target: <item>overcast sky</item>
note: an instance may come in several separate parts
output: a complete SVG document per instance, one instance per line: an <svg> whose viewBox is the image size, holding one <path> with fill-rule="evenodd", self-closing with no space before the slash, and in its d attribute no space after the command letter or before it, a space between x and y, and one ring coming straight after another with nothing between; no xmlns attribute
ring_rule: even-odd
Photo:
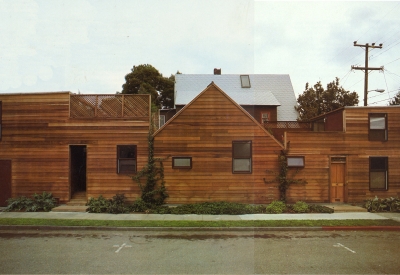
<svg viewBox="0 0 400 275"><path fill-rule="evenodd" d="M190 74L212 74L214 68L221 68L223 74L289 74L296 94L302 93L307 82L313 85L319 81L325 86L339 76L341 85L347 90L358 92L363 106L364 72L360 70L350 70L352 65L364 67L366 49L352 45L355 40L359 44L383 43L382 49L369 49L369 67L384 67L383 71L372 71L369 75L369 90L386 89L383 94L369 92L369 105L387 105L389 98L393 97L400 87L400 2L390 1L313 2L226 0L75 0L0 0L0 93L63 91L86 93L111 94L121 90L125 75L136 65L151 64L165 76L180 72Z"/></svg>

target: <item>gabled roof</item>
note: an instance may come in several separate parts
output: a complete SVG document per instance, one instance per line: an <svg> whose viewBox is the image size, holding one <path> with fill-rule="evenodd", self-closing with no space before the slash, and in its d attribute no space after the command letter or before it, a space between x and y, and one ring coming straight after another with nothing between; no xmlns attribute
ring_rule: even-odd
<svg viewBox="0 0 400 275"><path fill-rule="evenodd" d="M283 144L280 142L270 133L255 119L245 110L228 95L217 85L213 82L209 83L211 84L206 85L207 87L203 90L192 100L187 104L177 113L152 135L154 137L176 119L200 97L205 93L206 93L210 86L214 86L217 90L238 108L246 116L256 125L277 143L280 147L284 148Z"/></svg>
<svg viewBox="0 0 400 275"><path fill-rule="evenodd" d="M175 105L186 105L198 95L210 82L214 82L239 105L259 105L278 106L278 120L283 121L295 121L298 115L294 107L296 104L296 99L289 75L267 74L249 74L251 88L241 88L240 74L223 74L219 75L209 74L175 74Z"/></svg>

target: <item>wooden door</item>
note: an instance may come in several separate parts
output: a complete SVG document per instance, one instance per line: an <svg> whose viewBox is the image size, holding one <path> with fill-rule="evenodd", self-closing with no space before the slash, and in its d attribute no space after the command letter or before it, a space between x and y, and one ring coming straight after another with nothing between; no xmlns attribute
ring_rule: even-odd
<svg viewBox="0 0 400 275"><path fill-rule="evenodd" d="M330 172L330 202L344 202L345 196L345 172L346 164L344 163L331 163Z"/></svg>
<svg viewBox="0 0 400 275"><path fill-rule="evenodd" d="M7 206L7 204L6 200L10 198L11 198L11 160L0 160L0 206Z"/></svg>

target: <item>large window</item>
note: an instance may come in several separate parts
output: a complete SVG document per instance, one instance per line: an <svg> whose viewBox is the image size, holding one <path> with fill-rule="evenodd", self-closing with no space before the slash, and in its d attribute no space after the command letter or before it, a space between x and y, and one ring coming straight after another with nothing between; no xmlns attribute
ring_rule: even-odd
<svg viewBox="0 0 400 275"><path fill-rule="evenodd" d="M369 158L370 170L370 190L388 190L388 157L371 157Z"/></svg>
<svg viewBox="0 0 400 275"><path fill-rule="evenodd" d="M135 145L118 145L117 148L117 173L120 174L129 174L136 173L137 169L137 146Z"/></svg>
<svg viewBox="0 0 400 275"><path fill-rule="evenodd" d="M192 158L190 157L172 157L172 168L175 169L191 169L192 167Z"/></svg>
<svg viewBox="0 0 400 275"><path fill-rule="evenodd" d="M232 146L232 169L233 173L251 173L252 171L252 142L250 141L233 141Z"/></svg>
<svg viewBox="0 0 400 275"><path fill-rule="evenodd" d="M387 114L381 113L370 113L369 116L369 140L372 141L386 141L388 140L387 121Z"/></svg>

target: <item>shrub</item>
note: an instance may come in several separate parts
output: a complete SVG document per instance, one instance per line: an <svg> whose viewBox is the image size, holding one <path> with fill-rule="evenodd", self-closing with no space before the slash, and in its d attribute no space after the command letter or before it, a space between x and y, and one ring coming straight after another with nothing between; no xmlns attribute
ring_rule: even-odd
<svg viewBox="0 0 400 275"><path fill-rule="evenodd" d="M367 209L370 212L387 212L385 211L394 212L400 212L400 199L398 198L394 198L392 197L384 199L379 199L376 195L375 198L371 199L365 201L363 207Z"/></svg>
<svg viewBox="0 0 400 275"><path fill-rule="evenodd" d="M132 212L144 212L149 209L148 203L147 205L141 198L139 198L135 200L133 204L129 206L129 211Z"/></svg>
<svg viewBox="0 0 400 275"><path fill-rule="evenodd" d="M283 213L286 209L286 204L282 201L274 201L267 205L266 208L266 212L269 213L274 214L278 214Z"/></svg>
<svg viewBox="0 0 400 275"><path fill-rule="evenodd" d="M116 194L109 202L109 207L108 205L107 213L118 214L123 213L127 213L129 209L126 205L125 202L126 202L126 198L124 194Z"/></svg>
<svg viewBox="0 0 400 275"><path fill-rule="evenodd" d="M44 211L48 212L49 211L56 206L56 201L51 193L44 192L41 194L34 194L32 198L28 198L24 196L19 197L15 198L11 198L7 200L7 208L3 211L20 211L31 212Z"/></svg>
<svg viewBox="0 0 400 275"><path fill-rule="evenodd" d="M90 198L87 204L86 205L88 206L87 211L91 213L110 213L115 214L126 213L129 211L129 207L125 205L126 199L126 198L124 194L117 194L111 199L105 199L101 194L97 199L95 198Z"/></svg>
<svg viewBox="0 0 400 275"><path fill-rule="evenodd" d="M309 205L306 203L302 201L299 201L295 203L292 207L293 210L297 213L307 213L309 210Z"/></svg>
<svg viewBox="0 0 400 275"><path fill-rule="evenodd" d="M86 205L88 206L87 211L91 213L106 213L108 208L109 208L110 202L110 201L106 199L101 195L96 199L97 198L90 198Z"/></svg>

